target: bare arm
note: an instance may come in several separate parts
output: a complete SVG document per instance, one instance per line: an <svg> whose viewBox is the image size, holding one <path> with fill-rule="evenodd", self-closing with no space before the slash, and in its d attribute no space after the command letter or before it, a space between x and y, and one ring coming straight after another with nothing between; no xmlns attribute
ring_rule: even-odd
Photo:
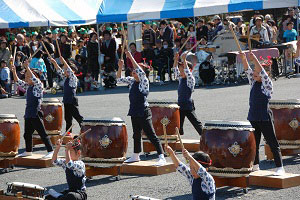
<svg viewBox="0 0 300 200"><path fill-rule="evenodd" d="M125 53L127 58L129 58L134 68L134 69L139 68L139 66L137 62L135 60L132 55L129 51L126 51Z"/></svg>
<svg viewBox="0 0 300 200"><path fill-rule="evenodd" d="M65 157L66 160L66 163L69 163L70 159L71 161L70 151L72 147L72 142L68 142L70 143L67 143L65 149L66 147L65 152L66 159Z"/></svg>
<svg viewBox="0 0 300 200"><path fill-rule="evenodd" d="M256 56L251 52L249 54L250 61L255 65L255 71L259 73L263 70L263 68L261 64L260 64Z"/></svg>
<svg viewBox="0 0 300 200"><path fill-rule="evenodd" d="M57 63L55 59L51 58L50 59L50 60L53 65L57 71L61 70L61 69Z"/></svg>
<svg viewBox="0 0 300 200"><path fill-rule="evenodd" d="M121 58L118 62L118 68L117 75L117 79L121 78L122 69L124 65L124 60L122 59Z"/></svg>
<svg viewBox="0 0 300 200"><path fill-rule="evenodd" d="M175 154L173 150L170 146L166 145L165 148L165 152L167 152L170 156L172 160L172 161L177 169L178 165L179 167L180 161Z"/></svg>
<svg viewBox="0 0 300 200"><path fill-rule="evenodd" d="M51 162L53 163L57 160L58 156L58 153L60 149L62 143L60 139L58 141L57 139L56 146L55 151L54 151Z"/></svg>
<svg viewBox="0 0 300 200"><path fill-rule="evenodd" d="M245 72L246 71L250 68L249 65L249 64L246 57L245 53L241 53L238 55L240 55Z"/></svg>

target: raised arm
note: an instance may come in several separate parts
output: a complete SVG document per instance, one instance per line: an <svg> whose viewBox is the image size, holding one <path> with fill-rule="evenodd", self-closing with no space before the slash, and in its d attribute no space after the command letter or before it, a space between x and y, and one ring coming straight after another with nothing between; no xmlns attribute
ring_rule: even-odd
<svg viewBox="0 0 300 200"><path fill-rule="evenodd" d="M166 151L169 155L176 168L178 167L181 162L180 161L175 154L175 153L171 147L167 145L165 145L165 153Z"/></svg>
<svg viewBox="0 0 300 200"><path fill-rule="evenodd" d="M119 59L118 64L117 79L121 78L122 69L124 65L124 60L123 59Z"/></svg>
<svg viewBox="0 0 300 200"><path fill-rule="evenodd" d="M134 80L134 78L129 76L127 77L123 77L121 76L122 70L124 64L124 60L122 59L121 58L118 62L118 67L117 78L117 82L119 83L132 84Z"/></svg>
<svg viewBox="0 0 300 200"><path fill-rule="evenodd" d="M176 80L177 79L181 76L180 75L178 67L179 55L179 53L177 52L174 57L174 61L173 66Z"/></svg>
<svg viewBox="0 0 300 200"><path fill-rule="evenodd" d="M55 59L51 58L50 59L51 63L52 63L60 77L63 79L64 78L64 74L62 70L58 64L57 63Z"/></svg>
<svg viewBox="0 0 300 200"><path fill-rule="evenodd" d="M187 78L187 86L191 89L192 93L194 91L195 83L195 79L188 67L188 65L186 59L187 53L185 53L182 55L182 59L184 64L184 72Z"/></svg>
<svg viewBox="0 0 300 200"><path fill-rule="evenodd" d="M56 146L55 151L54 151L51 162L53 163L57 160L58 156L58 153L60 149L62 143L60 139L58 141L57 139Z"/></svg>
<svg viewBox="0 0 300 200"><path fill-rule="evenodd" d="M252 86L254 82L253 76L253 72L247 60L245 53L241 53L239 54L241 57L242 63L246 74L250 85Z"/></svg>

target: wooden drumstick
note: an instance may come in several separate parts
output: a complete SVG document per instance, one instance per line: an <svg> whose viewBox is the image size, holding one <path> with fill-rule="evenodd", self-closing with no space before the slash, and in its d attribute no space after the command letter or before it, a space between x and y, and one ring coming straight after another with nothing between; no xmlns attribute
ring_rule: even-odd
<svg viewBox="0 0 300 200"><path fill-rule="evenodd" d="M44 48L49 58L51 58L51 56L45 45L43 41L41 41Z"/></svg>
<svg viewBox="0 0 300 200"><path fill-rule="evenodd" d="M252 46L250 36L250 32L248 35L248 44L249 52L253 51L252 50Z"/></svg>
<svg viewBox="0 0 300 200"><path fill-rule="evenodd" d="M234 31L231 25L230 28L230 29L235 41L240 53L242 53L242 49L241 48L238 40L235 33L234 32Z"/></svg>
<svg viewBox="0 0 300 200"><path fill-rule="evenodd" d="M182 150L185 149L184 146L184 145L181 138L178 127L176 127L176 132L178 136L181 146ZM187 164L188 163L189 163L188 159L185 158Z"/></svg>
<svg viewBox="0 0 300 200"><path fill-rule="evenodd" d="M29 57L29 61L30 60L35 56L38 51L42 49L42 46L41 46Z"/></svg>
<svg viewBox="0 0 300 200"><path fill-rule="evenodd" d="M80 139L86 134L91 131L91 128L82 133L76 138L71 141L74 142L76 140Z"/></svg>
<svg viewBox="0 0 300 200"><path fill-rule="evenodd" d="M198 41L189 51L191 51L198 46L201 42L202 41Z"/></svg>
<svg viewBox="0 0 300 200"><path fill-rule="evenodd" d="M121 23L122 31L123 39L124 41L123 42L121 54L121 58L119 59L123 60L123 56L126 44L127 44L126 40L126 36L123 23Z"/></svg>
<svg viewBox="0 0 300 200"><path fill-rule="evenodd" d="M16 45L14 49L13 60L13 66L15 62L16 53L17 47Z"/></svg>
<svg viewBox="0 0 300 200"><path fill-rule="evenodd" d="M62 135L59 135L63 137L59 138L62 140L67 134L75 125L76 124L72 124L66 132Z"/></svg>
<svg viewBox="0 0 300 200"><path fill-rule="evenodd" d="M59 57L61 57L61 53L58 41L57 36L56 38L56 42L59 55Z"/></svg>
<svg viewBox="0 0 300 200"><path fill-rule="evenodd" d="M182 46L179 50L178 52L181 52L182 50L185 46L192 36L191 34L186 40Z"/></svg>

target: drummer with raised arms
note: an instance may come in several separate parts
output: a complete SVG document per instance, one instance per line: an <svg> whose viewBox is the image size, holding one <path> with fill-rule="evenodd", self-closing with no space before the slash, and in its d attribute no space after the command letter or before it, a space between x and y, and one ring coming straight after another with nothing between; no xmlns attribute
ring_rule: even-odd
<svg viewBox="0 0 300 200"><path fill-rule="evenodd" d="M122 69L124 64L124 60L119 60L118 64L119 68L117 73L118 83L124 83L129 84L130 89L129 92L129 96L130 106L128 115L131 116L132 125L133 129L134 149L134 154L124 162L128 163L140 161L141 143L142 133L142 129L148 138L155 147L159 157L158 162L155 164L159 166L165 164L167 160L165 160L161 143L154 130L152 122L152 114L147 101L147 97L149 94L149 82L144 71L134 59L130 52L126 51L126 57L129 58L133 65L134 69L132 72L132 76L130 76L123 78L121 76Z"/></svg>
<svg viewBox="0 0 300 200"><path fill-rule="evenodd" d="M12 66L11 69L13 74L14 80L18 85L26 89L26 100L25 117L24 115L25 121L25 129L24 133L25 145L26 151L18 156L20 157L31 156L33 148L32 139L33 131L37 131L45 145L48 152L43 158L51 158L53 154L53 149L49 137L46 132L43 122L43 114L41 111L41 106L43 95L43 85L39 79L37 74L31 71L29 67L29 62L27 59L23 64L26 70L25 77L25 81L20 80L17 75L15 66Z"/></svg>
<svg viewBox="0 0 300 200"><path fill-rule="evenodd" d="M61 64L62 62L64 66L63 70L61 69L55 60L56 59L50 58L50 60L54 66L58 73L61 78L64 79L64 88L63 86L64 92L63 99L65 112L66 130L67 130L71 127L72 123L72 119L75 118L75 119L79 124L81 128L81 126L83 119L79 112L78 105L78 100L76 96L77 82L77 78L73 71L75 67L75 66L71 65L70 67L63 57L60 57ZM72 132L72 129L69 131Z"/></svg>
<svg viewBox="0 0 300 200"><path fill-rule="evenodd" d="M195 79L192 74L188 67L188 64L186 60L187 53L183 53L181 57L183 62L183 64L182 64L178 67L179 56L178 52L175 56L174 62L175 76L179 80L178 91L178 104L180 107L180 134L184 135L183 128L185 117L187 117L194 127L200 136L202 133L202 123L198 119L195 112L195 109L193 100L191 96L194 91L195 83Z"/></svg>
<svg viewBox="0 0 300 200"><path fill-rule="evenodd" d="M273 116L272 112L269 108L269 101L273 93L273 85L271 79L268 74L260 63L255 55L251 51L249 54L250 61L256 66L254 72L250 67L245 54L243 53L240 54L244 68L248 78L251 88L249 102L250 107L248 114L248 119L255 130L254 134L256 142L256 155L253 170L255 171L259 170L259 151L261 136L262 133L268 145L269 145L273 154L276 167L277 167L276 171L274 175L282 175L286 172L283 167L282 157L280 149L279 144L276 137L275 132L273 121ZM269 67L272 63L270 61L264 64L265 67Z"/></svg>

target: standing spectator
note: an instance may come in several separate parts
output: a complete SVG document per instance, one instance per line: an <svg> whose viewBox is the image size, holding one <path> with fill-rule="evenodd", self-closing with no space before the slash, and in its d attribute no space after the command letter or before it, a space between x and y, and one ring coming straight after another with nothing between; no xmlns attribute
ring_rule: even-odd
<svg viewBox="0 0 300 200"><path fill-rule="evenodd" d="M159 30L156 22L153 22L152 25L152 29L154 30L155 34L155 42L160 36L160 31Z"/></svg>
<svg viewBox="0 0 300 200"><path fill-rule="evenodd" d="M1 69L0 67L0 83L1 85L7 93L10 93L10 71L8 67L7 66L7 62L5 60L1 60L0 65Z"/></svg>
<svg viewBox="0 0 300 200"><path fill-rule="evenodd" d="M200 19L197 24L196 33L197 42L198 41L200 41L203 37L207 38L208 31L208 27L205 24L205 23L204 19Z"/></svg>
<svg viewBox="0 0 300 200"><path fill-rule="evenodd" d="M98 47L97 34L94 32L93 31L90 35L90 37L89 41L87 45L87 52L88 56L87 59L88 71L90 71L92 76L94 80L98 81L99 74L100 72L98 60Z"/></svg>
<svg viewBox="0 0 300 200"><path fill-rule="evenodd" d="M270 41L269 38L268 32L266 28L263 25L262 27L263 19L260 17L256 17L255 20L255 26L252 27L250 31L250 36L257 35L261 36L260 37L260 41L264 43L268 43Z"/></svg>
<svg viewBox="0 0 300 200"><path fill-rule="evenodd" d="M101 46L101 53L105 55L104 60L104 68L107 73L109 73L115 70L116 56L116 43L115 39L111 38L111 34L110 31L106 30L103 33L103 37L104 39ZM89 57L89 52L88 55Z"/></svg>
<svg viewBox="0 0 300 200"><path fill-rule="evenodd" d="M288 10L288 14L291 19L291 20L293 23L293 29L297 30L297 15L296 17L294 8L289 8Z"/></svg>
<svg viewBox="0 0 300 200"><path fill-rule="evenodd" d="M160 26L161 30L160 31L160 39L164 41L167 41L170 47L173 47L174 35L173 31L168 25L167 21L166 20L162 20L164 21L161 21Z"/></svg>
<svg viewBox="0 0 300 200"><path fill-rule="evenodd" d="M170 21L169 25L170 27L173 31L173 43L177 37L177 32L175 27L173 23Z"/></svg>
<svg viewBox="0 0 300 200"><path fill-rule="evenodd" d="M254 25L255 27L255 18L259 16L260 16L260 12L259 11L255 11L253 17L251 19L249 25L250 23L249 27L252 28Z"/></svg>
<svg viewBox="0 0 300 200"><path fill-rule="evenodd" d="M0 43L0 61L3 60L6 62L8 62L11 56L11 52L9 50L7 46L7 41L5 40L1 40Z"/></svg>
<svg viewBox="0 0 300 200"><path fill-rule="evenodd" d="M192 43L192 47L196 42L196 32L194 27L191 23L188 28L188 31L186 37L187 39L190 35L191 36L190 39L189 38L191 45Z"/></svg>
<svg viewBox="0 0 300 200"><path fill-rule="evenodd" d="M70 58L71 58L71 46L67 41L68 39L66 35L62 33L66 32L65 31L64 29L61 29L61 33L63 34L60 34L60 41L58 41L59 44L58 45L60 49L61 54L64 59L67 60ZM59 58L59 52L58 54L57 43L56 45L55 58Z"/></svg>
<svg viewBox="0 0 300 200"><path fill-rule="evenodd" d="M267 22L270 28L270 30L272 33L272 38L270 40L273 44L277 44L278 28L277 30L276 24L274 20L270 20Z"/></svg>
<svg viewBox="0 0 300 200"><path fill-rule="evenodd" d="M81 57L82 60L83 58L83 62L86 62L87 58L87 48L83 39L80 38L78 42L78 53Z"/></svg>
<svg viewBox="0 0 300 200"><path fill-rule="evenodd" d="M209 22L207 23L208 31L208 38L207 36L208 42L211 42L212 41L214 37L214 32L215 34L214 29L214 23L213 22Z"/></svg>
<svg viewBox="0 0 300 200"><path fill-rule="evenodd" d="M232 22L231 22L229 18L224 18L223 23L224 31L229 31L231 26L232 27L234 31L235 27L235 24Z"/></svg>
<svg viewBox="0 0 300 200"><path fill-rule="evenodd" d="M144 29L142 40L143 38L143 43L147 42L149 45L153 47L154 45L155 47L155 42L156 38L154 30L152 29L150 25L150 21L147 21L145 24L145 31Z"/></svg>
<svg viewBox="0 0 300 200"><path fill-rule="evenodd" d="M131 54L137 63L141 63L142 61L142 54L136 50L136 45L135 43L131 43L129 46ZM126 77L131 75L131 72L134 70L133 65L129 58L126 58L127 68L125 72L125 75Z"/></svg>
<svg viewBox="0 0 300 200"><path fill-rule="evenodd" d="M31 54L32 54L36 51L38 47L38 43L36 39L36 36L39 34L36 32L32 32L31 39L30 43L29 43Z"/></svg>
<svg viewBox="0 0 300 200"><path fill-rule="evenodd" d="M221 19L218 15L216 15L213 17L213 21L215 26L214 32L214 36L215 36L222 33L223 29L224 29Z"/></svg>
<svg viewBox="0 0 300 200"><path fill-rule="evenodd" d="M293 30L294 24L292 21L287 24L288 30L285 31L283 35L283 37L285 40L285 42L289 42L297 40L298 33L297 32L294 28Z"/></svg>
<svg viewBox="0 0 300 200"><path fill-rule="evenodd" d="M179 53L180 47L181 49L181 40L180 39L176 39L175 41L174 54L177 53Z"/></svg>
<svg viewBox="0 0 300 200"><path fill-rule="evenodd" d="M17 45L15 46L14 47L12 52L14 52L14 48L18 48L17 49L16 51L20 51L24 53L27 57L30 57L30 49L29 45L25 42L24 35L22 34L18 34L17 37Z"/></svg>

